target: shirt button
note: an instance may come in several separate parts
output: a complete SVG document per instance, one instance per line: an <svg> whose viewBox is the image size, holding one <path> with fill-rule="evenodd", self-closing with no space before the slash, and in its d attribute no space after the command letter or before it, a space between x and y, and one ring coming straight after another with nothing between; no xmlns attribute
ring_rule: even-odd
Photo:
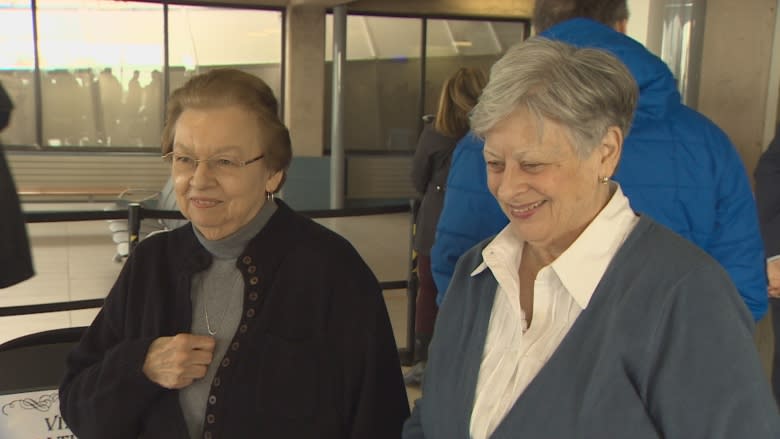
<svg viewBox="0 0 780 439"><path fill-rule="evenodd" d="M248 265L252 262L252 258L249 256L244 256L242 260L243 263L247 265Z"/></svg>
<svg viewBox="0 0 780 439"><path fill-rule="evenodd" d="M206 419L208 424L214 424L215 420L215 415L213 414L209 414Z"/></svg>
<svg viewBox="0 0 780 439"><path fill-rule="evenodd" d="M210 395L208 399L208 403L211 405L217 404L216 403L216 396L214 395Z"/></svg>
<svg viewBox="0 0 780 439"><path fill-rule="evenodd" d="M221 383L221 381L220 377L215 377L213 381L213 386L215 387L219 387Z"/></svg>
<svg viewBox="0 0 780 439"><path fill-rule="evenodd" d="M259 281L259 280L257 276L253 276L255 277L250 278L250 284L253 285L257 285Z"/></svg>
<svg viewBox="0 0 780 439"><path fill-rule="evenodd" d="M230 359L228 358L226 358L221 362L221 366L224 367L228 367L230 364Z"/></svg>
<svg viewBox="0 0 780 439"><path fill-rule="evenodd" d="M248 297L249 297L250 301L257 301L259 294L258 293L253 291L252 293L251 291Z"/></svg>
<svg viewBox="0 0 780 439"><path fill-rule="evenodd" d="M252 274L256 272L257 268L256 266L252 265L253 266L249 266L247 270L250 274Z"/></svg>
<svg viewBox="0 0 780 439"><path fill-rule="evenodd" d="M241 324L239 328L239 332L242 333L242 334L247 332L248 328L246 324Z"/></svg>
<svg viewBox="0 0 780 439"><path fill-rule="evenodd" d="M255 313L255 310L252 308L251 308L247 310L246 315L247 318L251 318L254 317Z"/></svg>
<svg viewBox="0 0 780 439"><path fill-rule="evenodd" d="M231 348L233 351L237 351L239 348L240 347L239 342L234 342L233 344L232 342Z"/></svg>

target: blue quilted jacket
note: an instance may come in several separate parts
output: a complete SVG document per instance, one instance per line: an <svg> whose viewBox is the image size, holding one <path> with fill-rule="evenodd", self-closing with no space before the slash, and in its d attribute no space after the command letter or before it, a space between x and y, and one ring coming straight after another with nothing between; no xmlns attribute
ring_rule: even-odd
<svg viewBox="0 0 780 439"><path fill-rule="evenodd" d="M663 62L636 41L601 24L587 19L574 19L559 24L545 31L542 36L582 47L602 48L612 53L626 64L639 84L640 98L631 131L625 141L621 161L615 176L635 211L648 215L704 249L726 269L756 321L763 316L767 308L767 296L764 252L760 234L755 203L743 163L727 136L707 118L682 104L673 75ZM434 277L439 293L438 302L443 299L457 260L470 247L501 230L508 222L486 187L486 175L481 142L472 136L468 136L457 145L451 166L444 203L431 256Z"/></svg>

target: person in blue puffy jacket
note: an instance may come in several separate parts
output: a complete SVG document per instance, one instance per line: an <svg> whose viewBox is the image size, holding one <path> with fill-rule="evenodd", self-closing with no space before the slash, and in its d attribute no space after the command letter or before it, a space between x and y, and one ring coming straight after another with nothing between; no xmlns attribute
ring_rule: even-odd
<svg viewBox="0 0 780 439"><path fill-rule="evenodd" d="M631 132L625 140L624 151L614 179L619 182L635 211L648 215L699 246L720 263L727 271L755 320L759 320L767 311L767 288L764 253L755 204L745 168L736 150L725 133L703 115L682 104L673 75L664 62L636 41L625 35L628 12L625 0L536 0L532 25L541 36L577 46L603 49L615 55L627 66L639 85L640 97ZM470 135L459 142L453 155L444 203L431 253L432 272L439 294L437 302L443 301L457 259L475 244L501 230L508 222L488 190L481 141Z"/></svg>

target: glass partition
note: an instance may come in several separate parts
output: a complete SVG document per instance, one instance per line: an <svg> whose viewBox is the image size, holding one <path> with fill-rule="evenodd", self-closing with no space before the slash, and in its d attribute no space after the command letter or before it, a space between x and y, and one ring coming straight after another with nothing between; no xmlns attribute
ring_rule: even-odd
<svg viewBox="0 0 780 439"><path fill-rule="evenodd" d="M509 47L524 40L527 32L524 22L499 22L468 20L440 19L428 19L427 24L425 97L424 114L433 114L437 111L438 101L442 85L459 67L472 67L482 69L487 75L493 63L501 57Z"/></svg>
<svg viewBox="0 0 780 439"><path fill-rule="evenodd" d="M44 149L70 149L83 147L131 150L158 148L164 115L165 93L181 85L191 76L213 68L229 66L245 70L266 80L281 100L282 11L223 7L169 6L167 61L166 56L165 8L161 2L86 0L11 0L0 3L0 78L15 104L11 125L2 133L2 141L9 146L38 146ZM37 36L32 32L37 20Z"/></svg>
<svg viewBox="0 0 780 439"><path fill-rule="evenodd" d="M277 98L281 100L282 22L282 13L277 11L251 10L227 8L170 5L169 10L169 54L171 91L179 87L191 76L219 67L228 67L238 68L258 76L268 83Z"/></svg>
<svg viewBox="0 0 780 439"><path fill-rule="evenodd" d="M521 21L486 21L482 20L407 18L348 15L344 97L344 134L345 150L351 152L412 152L415 148L423 114L435 113L442 84L459 67L468 66L480 68L488 73L491 65L512 45L523 41L528 35L527 24ZM326 78L325 86L326 150L330 149L330 124L333 21L330 13L326 18L325 70ZM423 109L419 108L422 95ZM424 71L425 81L420 81Z"/></svg>
<svg viewBox="0 0 780 439"><path fill-rule="evenodd" d="M4 145L35 145L35 91L34 76L35 66L32 10L29 1L17 1L5 1L0 6L0 80L13 102L15 107L9 126L2 133L0 139Z"/></svg>
<svg viewBox="0 0 780 439"><path fill-rule="evenodd" d="M347 37L346 64L343 73L347 86L343 88L344 98L344 139L346 151L410 151L414 149L419 125L418 106L420 92L421 64L422 19L414 18L380 17L347 15ZM330 130L333 21L330 13L326 19L325 116L325 137L326 149L330 149Z"/></svg>
<svg viewBox="0 0 780 439"><path fill-rule="evenodd" d="M44 146L56 147L65 146L155 146L159 144L159 123L161 119L163 52L163 6L156 4L91 0L37 0L38 37L37 41L41 84L42 140Z"/></svg>

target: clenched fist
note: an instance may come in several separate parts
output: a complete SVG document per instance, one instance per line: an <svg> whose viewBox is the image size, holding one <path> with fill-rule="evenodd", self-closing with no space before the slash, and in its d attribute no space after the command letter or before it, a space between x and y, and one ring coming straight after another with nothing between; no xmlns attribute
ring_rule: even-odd
<svg viewBox="0 0 780 439"><path fill-rule="evenodd" d="M189 386L194 380L204 377L212 360L215 346L215 338L208 336L202 336L183 333L172 337L161 337L152 342L149 349L142 369L145 375L152 381L168 389L179 389Z"/></svg>

